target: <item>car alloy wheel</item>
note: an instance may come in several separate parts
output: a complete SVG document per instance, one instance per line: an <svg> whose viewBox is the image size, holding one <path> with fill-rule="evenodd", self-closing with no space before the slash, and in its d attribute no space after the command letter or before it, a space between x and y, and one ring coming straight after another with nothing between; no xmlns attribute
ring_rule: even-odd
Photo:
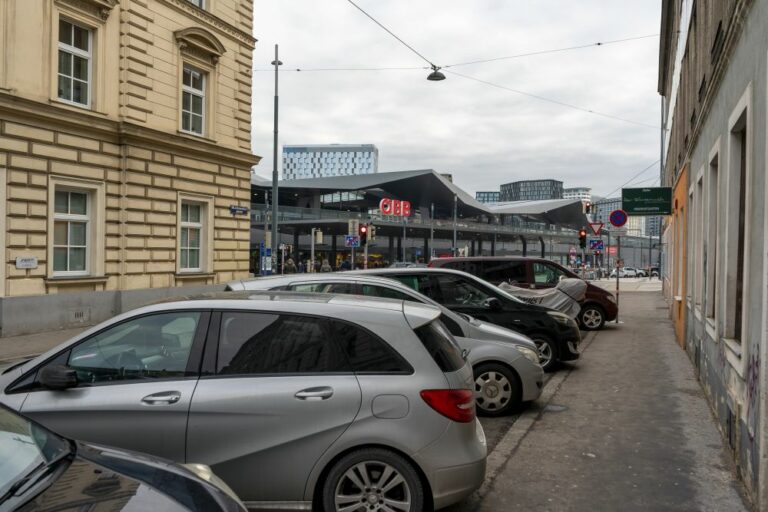
<svg viewBox="0 0 768 512"><path fill-rule="evenodd" d="M604 314L602 310L595 306L588 306L582 310L580 314L581 327L588 331L601 329L605 322Z"/></svg>
<svg viewBox="0 0 768 512"><path fill-rule="evenodd" d="M536 345L538 350L541 367L546 371L553 369L557 361L557 356L556 349L550 340L540 335L534 335L533 340Z"/></svg>
<svg viewBox="0 0 768 512"><path fill-rule="evenodd" d="M500 416L508 412L519 404L521 394L519 388L518 381L509 369L498 364L486 364L475 369L475 391L478 414L486 416Z"/></svg>
<svg viewBox="0 0 768 512"><path fill-rule="evenodd" d="M417 474L408 462L398 455L383 449L372 448L351 453L336 463L329 473L324 486L323 500L325 511L344 512L368 512L372 511L393 512L421 512L423 508L423 490Z"/></svg>

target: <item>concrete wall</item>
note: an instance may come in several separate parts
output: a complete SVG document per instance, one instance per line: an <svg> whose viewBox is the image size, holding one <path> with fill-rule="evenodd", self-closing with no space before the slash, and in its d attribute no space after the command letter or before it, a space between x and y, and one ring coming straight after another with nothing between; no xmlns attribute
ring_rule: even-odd
<svg viewBox="0 0 768 512"><path fill-rule="evenodd" d="M96 292L59 294L40 297L10 297L0 298L0 337L22 335L97 324L116 315L154 302L173 297L183 297L208 292L223 291L224 284L209 286L192 286L180 288L167 288L132 290L120 290Z"/></svg>

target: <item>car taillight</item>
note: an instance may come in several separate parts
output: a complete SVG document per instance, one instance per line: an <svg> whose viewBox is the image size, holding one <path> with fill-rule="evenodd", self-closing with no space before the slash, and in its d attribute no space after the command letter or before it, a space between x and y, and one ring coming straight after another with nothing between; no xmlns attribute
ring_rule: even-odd
<svg viewBox="0 0 768 512"><path fill-rule="evenodd" d="M474 393L469 390L462 389L460 390L425 390L421 391L421 397L429 406L442 415L454 421L464 423L472 422L475 418L475 408Z"/></svg>

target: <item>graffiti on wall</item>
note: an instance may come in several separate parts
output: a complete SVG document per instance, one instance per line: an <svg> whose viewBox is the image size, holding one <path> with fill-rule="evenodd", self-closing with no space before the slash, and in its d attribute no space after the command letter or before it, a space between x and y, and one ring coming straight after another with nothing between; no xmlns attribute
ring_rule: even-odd
<svg viewBox="0 0 768 512"><path fill-rule="evenodd" d="M747 412L747 424L750 441L754 441L759 415L758 416L759 402L759 386L760 360L760 352L754 351L757 352L750 356L747 367L746 386Z"/></svg>

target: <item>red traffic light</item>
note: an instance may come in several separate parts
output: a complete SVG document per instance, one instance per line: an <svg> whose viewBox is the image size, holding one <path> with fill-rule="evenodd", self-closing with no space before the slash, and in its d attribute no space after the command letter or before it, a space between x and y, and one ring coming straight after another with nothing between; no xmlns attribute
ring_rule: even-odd
<svg viewBox="0 0 768 512"><path fill-rule="evenodd" d="M585 229L581 229L579 232L579 237L582 238L587 236L586 230Z"/></svg>
<svg viewBox="0 0 768 512"><path fill-rule="evenodd" d="M361 225L360 228L360 232L362 233L366 233L368 231L368 227L365 225Z"/></svg>

